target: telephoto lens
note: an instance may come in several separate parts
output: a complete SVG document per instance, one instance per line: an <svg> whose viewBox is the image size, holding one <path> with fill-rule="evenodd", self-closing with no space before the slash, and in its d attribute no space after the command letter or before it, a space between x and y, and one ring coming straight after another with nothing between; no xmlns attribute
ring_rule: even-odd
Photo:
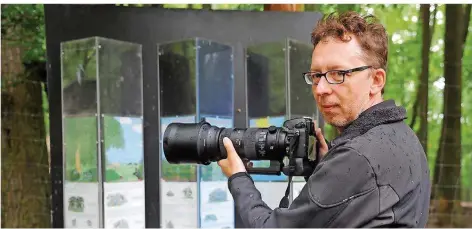
<svg viewBox="0 0 472 229"><path fill-rule="evenodd" d="M186 163L207 165L213 162L227 158L227 153L223 143L223 138L227 137L231 140L236 151L241 158L251 160L274 160L281 161L286 155L288 149L289 141L286 133L283 128L272 126L268 128L220 128L203 121L199 123L172 123L168 125L164 133L163 140L163 146L164 154L168 162L174 164Z"/></svg>

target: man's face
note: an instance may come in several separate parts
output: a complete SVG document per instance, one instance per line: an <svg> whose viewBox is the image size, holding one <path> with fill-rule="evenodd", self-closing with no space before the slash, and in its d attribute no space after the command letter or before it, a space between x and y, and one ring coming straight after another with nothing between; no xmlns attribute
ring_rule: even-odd
<svg viewBox="0 0 472 229"><path fill-rule="evenodd" d="M345 75L343 84L329 84L324 76L317 85L313 84L312 89L318 108L322 114L326 122L336 127L342 128L357 118L360 113L367 108L370 97L370 90L373 81L371 75L371 69L349 73ZM330 70L345 70L370 65L363 61L361 48L356 39L352 39L348 42L343 42L335 38L327 38L316 46L313 52L311 68L311 72L319 72L323 73Z"/></svg>

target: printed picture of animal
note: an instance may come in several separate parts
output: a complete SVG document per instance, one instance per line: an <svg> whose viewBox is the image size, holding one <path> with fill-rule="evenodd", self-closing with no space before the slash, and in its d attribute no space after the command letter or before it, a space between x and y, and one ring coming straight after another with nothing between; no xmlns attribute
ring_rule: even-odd
<svg viewBox="0 0 472 229"><path fill-rule="evenodd" d="M73 197L69 197L68 202L68 209L69 211L78 212L84 212L84 208L85 208L84 204L84 200L83 197L79 196L71 196Z"/></svg>

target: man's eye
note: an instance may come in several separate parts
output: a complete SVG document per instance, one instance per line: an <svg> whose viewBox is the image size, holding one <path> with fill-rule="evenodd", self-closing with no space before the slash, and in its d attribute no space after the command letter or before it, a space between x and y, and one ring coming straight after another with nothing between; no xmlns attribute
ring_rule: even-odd
<svg viewBox="0 0 472 229"><path fill-rule="evenodd" d="M342 76L346 75L346 72L342 71L338 71L337 74L337 76Z"/></svg>

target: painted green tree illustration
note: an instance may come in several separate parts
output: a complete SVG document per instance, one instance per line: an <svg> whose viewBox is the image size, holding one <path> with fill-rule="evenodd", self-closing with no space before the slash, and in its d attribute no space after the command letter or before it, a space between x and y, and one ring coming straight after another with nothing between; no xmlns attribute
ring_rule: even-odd
<svg viewBox="0 0 472 229"><path fill-rule="evenodd" d="M65 119L64 119L66 166L66 179L73 181L93 182L97 181L98 151L100 146L100 155L105 155L110 148L124 149L124 140L122 127L119 121L112 117L129 114L140 101L129 104L123 103L123 86L128 79L140 74L140 69L133 68L133 63L139 55L137 46L128 43L95 37L62 43L63 94ZM108 177L118 178L112 174ZM100 117L100 123L96 118ZM135 95L140 93L136 90ZM98 134L100 128L100 137Z"/></svg>

